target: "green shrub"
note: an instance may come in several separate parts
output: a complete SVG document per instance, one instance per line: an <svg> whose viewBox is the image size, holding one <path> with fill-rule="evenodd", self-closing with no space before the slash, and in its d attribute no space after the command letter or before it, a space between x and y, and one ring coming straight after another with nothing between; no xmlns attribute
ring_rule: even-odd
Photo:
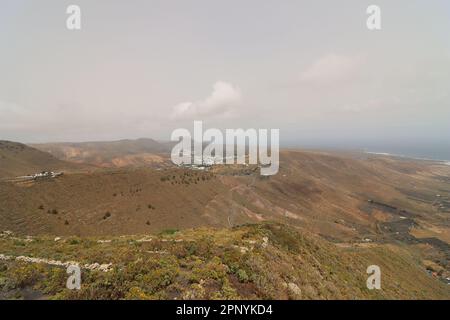
<svg viewBox="0 0 450 320"><path fill-rule="evenodd" d="M160 231L160 235L172 235L178 232L180 230L176 229L167 229L163 230L161 233Z"/></svg>
<svg viewBox="0 0 450 320"><path fill-rule="evenodd" d="M237 277L240 282L248 282L249 280L249 278L245 270L241 269L239 269L236 274Z"/></svg>

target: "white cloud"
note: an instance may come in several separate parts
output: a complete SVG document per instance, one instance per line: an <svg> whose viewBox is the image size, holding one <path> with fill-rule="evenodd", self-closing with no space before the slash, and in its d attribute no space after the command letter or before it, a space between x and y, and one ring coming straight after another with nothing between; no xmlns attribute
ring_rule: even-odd
<svg viewBox="0 0 450 320"><path fill-rule="evenodd" d="M322 57L314 62L303 71L300 76L300 80L303 82L315 84L328 84L347 79L354 75L358 68L361 62L360 58L354 57L341 56L334 54L329 54Z"/></svg>
<svg viewBox="0 0 450 320"><path fill-rule="evenodd" d="M207 117L217 115L226 115L232 113L242 102L242 98L240 90L236 87L229 83L221 81L219 81L214 84L212 93L205 99L194 102L183 102L173 107L171 118L173 119L177 119L201 117Z"/></svg>

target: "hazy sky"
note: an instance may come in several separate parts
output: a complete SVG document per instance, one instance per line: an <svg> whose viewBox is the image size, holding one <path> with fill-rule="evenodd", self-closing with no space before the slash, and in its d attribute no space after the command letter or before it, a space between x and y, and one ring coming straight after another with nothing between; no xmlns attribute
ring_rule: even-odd
<svg viewBox="0 0 450 320"><path fill-rule="evenodd" d="M181 127L192 128L193 120L203 120L206 127L231 128L280 128L280 140L285 144L316 145L346 145L394 143L450 144L450 0L354 1L196 0L127 1L111 0L0 0L0 139L28 142L100 140L145 137L168 140L173 129ZM82 12L82 31L69 31L66 27L66 7L71 4L80 5ZM366 9L371 3L381 6L382 31L369 31L366 27Z"/></svg>

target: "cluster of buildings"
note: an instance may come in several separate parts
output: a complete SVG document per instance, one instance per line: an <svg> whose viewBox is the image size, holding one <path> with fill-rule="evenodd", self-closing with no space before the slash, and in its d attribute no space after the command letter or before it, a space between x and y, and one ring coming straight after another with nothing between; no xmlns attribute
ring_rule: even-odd
<svg viewBox="0 0 450 320"><path fill-rule="evenodd" d="M224 161L225 160L221 157L215 156L217 157L209 156L200 156L192 155L193 159L192 163L185 164L183 163L178 166L195 170L207 170L211 167L216 164L223 163Z"/></svg>
<svg viewBox="0 0 450 320"><path fill-rule="evenodd" d="M49 179L55 178L64 174L62 172L44 171L39 173L38 173L21 177L18 178L20 178L30 180Z"/></svg>

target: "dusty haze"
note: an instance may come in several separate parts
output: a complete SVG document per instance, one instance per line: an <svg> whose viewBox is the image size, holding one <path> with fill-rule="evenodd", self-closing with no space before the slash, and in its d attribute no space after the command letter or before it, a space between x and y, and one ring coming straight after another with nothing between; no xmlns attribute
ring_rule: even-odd
<svg viewBox="0 0 450 320"><path fill-rule="evenodd" d="M450 43L448 39L450 4L446 1L376 1L382 11L382 31L369 31L366 27L368 1L346 1L345 5L328 1L185 1L134 1L132 5L122 1L75 1L82 9L82 31L66 30L66 7L74 1L32 1L2 0L0 13L0 138L25 142L108 140L145 137L168 141L173 128L191 127L194 119L203 120L206 126L222 128L281 128L281 143L287 145L385 148L391 146L433 146L433 151L449 149L450 128L449 124Z"/></svg>

